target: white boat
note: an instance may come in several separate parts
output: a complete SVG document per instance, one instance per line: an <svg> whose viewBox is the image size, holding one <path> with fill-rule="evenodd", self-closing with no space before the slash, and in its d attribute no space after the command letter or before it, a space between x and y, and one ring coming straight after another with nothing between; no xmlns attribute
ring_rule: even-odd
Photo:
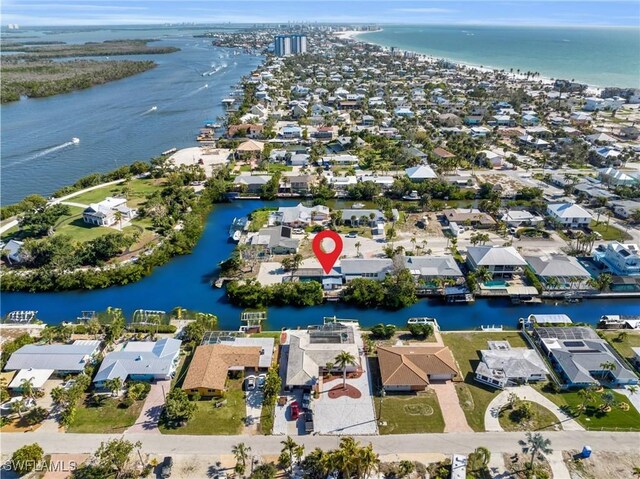
<svg viewBox="0 0 640 479"><path fill-rule="evenodd" d="M235 242L239 242L239 241L241 237L242 233L240 230L233 232L232 240Z"/></svg>
<svg viewBox="0 0 640 479"><path fill-rule="evenodd" d="M362 203L354 203L353 205L352 203L352 208L355 209L360 209L364 208L365 205Z"/></svg>
<svg viewBox="0 0 640 479"><path fill-rule="evenodd" d="M80 139L76 137L73 137L71 140L72 143L74 144L78 144L80 143Z"/></svg>
<svg viewBox="0 0 640 479"><path fill-rule="evenodd" d="M425 317L422 317L418 318L409 318L407 322L407 324L411 325L412 324L427 324L435 322L434 318Z"/></svg>

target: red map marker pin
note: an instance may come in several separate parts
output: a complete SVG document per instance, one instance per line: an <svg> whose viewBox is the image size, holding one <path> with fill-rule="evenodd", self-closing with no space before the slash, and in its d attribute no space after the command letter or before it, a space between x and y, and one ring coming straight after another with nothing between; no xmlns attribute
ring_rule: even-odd
<svg viewBox="0 0 640 479"><path fill-rule="evenodd" d="M323 230L314 237L312 244L312 248L325 273L329 273L340 256L343 249L343 242L341 236L333 230ZM326 238L331 239L334 243L334 249L330 252L323 251L322 246L322 241Z"/></svg>

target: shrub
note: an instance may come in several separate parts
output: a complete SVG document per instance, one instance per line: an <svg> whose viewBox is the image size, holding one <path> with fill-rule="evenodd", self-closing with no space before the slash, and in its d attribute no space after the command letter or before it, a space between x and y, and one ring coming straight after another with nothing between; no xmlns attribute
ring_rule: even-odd
<svg viewBox="0 0 640 479"><path fill-rule="evenodd" d="M11 457L11 468L18 474L22 476L34 470L42 460L44 451L37 442L32 444L23 446L23 447L15 451Z"/></svg>

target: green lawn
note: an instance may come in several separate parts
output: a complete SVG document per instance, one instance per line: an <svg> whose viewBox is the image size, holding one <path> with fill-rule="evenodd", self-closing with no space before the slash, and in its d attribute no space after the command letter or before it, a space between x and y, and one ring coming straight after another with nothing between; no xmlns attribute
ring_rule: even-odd
<svg viewBox="0 0 640 479"><path fill-rule="evenodd" d="M379 424L386 423L386 425L379 425L380 434L440 433L444 431L444 421L436 395L432 390L418 395L388 395L384 397L374 397L374 403L376 414L379 418Z"/></svg>
<svg viewBox="0 0 640 479"><path fill-rule="evenodd" d="M144 202L147 195L161 188L163 179L145 179L133 179L126 182L96 189L71 198L69 201L85 204L95 203L103 200L108 196L112 196L121 194L125 185L130 189L128 202L129 206L135 207Z"/></svg>
<svg viewBox="0 0 640 479"><path fill-rule="evenodd" d="M267 224L270 214L273 213L273 210L256 210L251 213L251 221L249 227L249 231L256 232Z"/></svg>
<svg viewBox="0 0 640 479"><path fill-rule="evenodd" d="M622 410L618 405L614 405L611 411L607 413L600 411L599 407L602 403L600 397L602 393L594 393L595 398L594 402L588 404L585 412L575 418L577 422L587 429L592 430L599 430L603 428L607 430L612 430L618 428L640 431L640 413L631 405L626 397L614 391L616 403L625 403L629 405L629 411ZM577 411L578 407L583 401L577 392L571 392L551 393L544 390L542 383L534 386L543 394L558 406L567 408L573 415Z"/></svg>
<svg viewBox="0 0 640 479"><path fill-rule="evenodd" d="M75 241L84 242L89 241L109 233L116 233L120 231L116 228L101 227L85 223L82 218L83 209L79 207L70 206L71 213L60 218L55 227L55 234L60 235L70 235ZM132 234L138 229L146 230L140 226L137 227L132 225L121 229L124 234ZM136 219L132 222L136 225Z"/></svg>
<svg viewBox="0 0 640 479"><path fill-rule="evenodd" d="M479 332L467 333L442 333L444 344L450 348L460 367L464 379L464 383L456 383L456 388L461 406L466 416L468 423L474 431L484 431L484 416L486 408L499 391L474 381L474 372L480 360L480 349L488 349L487 340L508 340L512 347L528 347L519 332L506 332L488 333Z"/></svg>
<svg viewBox="0 0 640 479"><path fill-rule="evenodd" d="M632 365L634 356L633 347L640 347L640 332L636 331L625 331L622 337L619 336L623 331L614 331L610 330L601 332L604 337L618 352L622 356Z"/></svg>
<svg viewBox="0 0 640 479"><path fill-rule="evenodd" d="M604 222L597 223L593 220L590 225L590 229L602 235L602 239L608 241L623 241L631 238L627 233L617 228L612 225L608 225Z"/></svg>
<svg viewBox="0 0 640 479"><path fill-rule="evenodd" d="M556 416L550 411L544 407L534 402L526 401L522 401L529 404L531 409L531 417L525 421L513 415L514 410L509 408L502 409L499 416L499 423L505 431L535 431L548 430L553 431L562 429Z"/></svg>
<svg viewBox="0 0 640 479"><path fill-rule="evenodd" d="M224 406L216 409L214 405L219 399L197 401L197 411L193 417L185 426L171 429L161 424L160 431L165 434L210 435L233 435L242 433L243 419L246 415L246 408L243 389L242 388L243 379L229 379L227 382L227 392L225 398L228 403Z"/></svg>
<svg viewBox="0 0 640 479"><path fill-rule="evenodd" d="M144 401L136 401L133 405L128 408L119 407L120 399L116 398L107 398L100 407L91 403L86 394L78 405L74 421L66 430L71 433L121 433L134 424L138 417L144 405Z"/></svg>

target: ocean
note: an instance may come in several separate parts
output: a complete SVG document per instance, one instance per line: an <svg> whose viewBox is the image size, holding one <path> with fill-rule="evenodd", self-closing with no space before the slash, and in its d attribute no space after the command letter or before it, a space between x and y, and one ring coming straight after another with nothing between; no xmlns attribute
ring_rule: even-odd
<svg viewBox="0 0 640 479"><path fill-rule="evenodd" d="M382 31L359 34L358 39L387 47L394 47L472 65L524 72L538 72L541 76L549 78L573 79L590 85L602 87L611 86L640 88L640 28L566 27L450 26L404 26L383 26Z"/></svg>

